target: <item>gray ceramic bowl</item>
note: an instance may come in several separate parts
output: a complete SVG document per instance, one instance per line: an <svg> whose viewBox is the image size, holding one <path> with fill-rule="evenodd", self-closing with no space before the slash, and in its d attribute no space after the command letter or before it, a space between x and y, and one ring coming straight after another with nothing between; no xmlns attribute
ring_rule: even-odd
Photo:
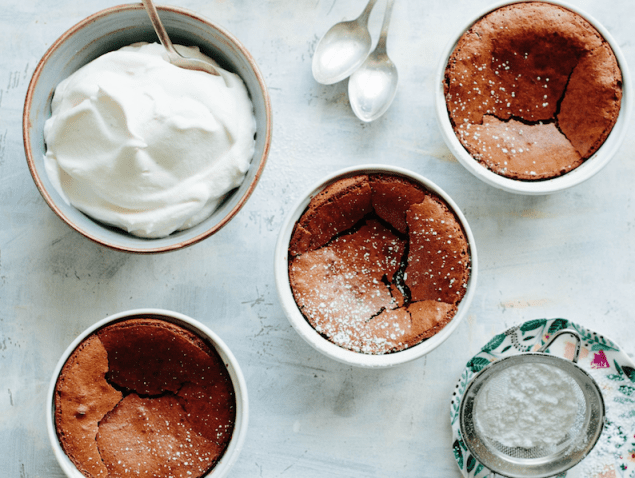
<svg viewBox="0 0 635 478"><path fill-rule="evenodd" d="M113 323L134 318L149 318L158 319L173 323L186 329L197 335L216 350L227 367L234 389L236 401L236 417L233 433L226 450L216 465L205 476L217 478L222 478L226 476L236 461L243 447L248 428L249 406L246 383L238 362L226 344L212 331L200 322L190 317L176 312L154 308L123 311L101 320L81 333L68 347L59 360L52 376L48 391L46 405L46 422L48 435L56 458L64 473L70 478L84 478L83 474L78 470L65 453L58 439L55 422L55 389L58 377L67 360L80 343L94 332Z"/></svg>
<svg viewBox="0 0 635 478"><path fill-rule="evenodd" d="M51 101L56 85L84 65L101 55L138 41L158 42L148 15L139 3L105 9L83 20L63 34L47 51L36 67L27 92L23 116L23 135L27 162L35 183L46 202L57 215L72 228L95 242L117 250L140 253L166 252L191 245L214 234L232 219L245 203L255 188L264 168L271 144L271 108L269 95L264 80L254 59L239 41L225 30L193 12L170 6L159 7L159 14L173 42L179 44L198 46L202 52L218 61L221 66L239 75L245 83L253 103L257 125L255 152L250 169L244 181L209 218L196 226L161 239L138 238L118 229L106 226L93 220L66 203L57 192L49 180L44 165L45 144L43 137L44 123L51 113Z"/></svg>

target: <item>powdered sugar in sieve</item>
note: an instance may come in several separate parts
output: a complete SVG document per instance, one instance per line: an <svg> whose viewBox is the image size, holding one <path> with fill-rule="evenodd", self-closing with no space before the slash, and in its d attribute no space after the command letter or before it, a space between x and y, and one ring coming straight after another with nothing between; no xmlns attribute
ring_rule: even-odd
<svg viewBox="0 0 635 478"><path fill-rule="evenodd" d="M601 392L591 376L575 364L578 358L581 341L579 334L570 328L555 334L537 353L527 353L507 357L492 363L475 376L468 386L461 404L460 421L461 431L466 444L475 457L488 468L501 475L511 477L549 477L565 471L579 462L592 449L600 435L604 421L604 406ZM579 341L573 361L543 353L554 340L563 333L571 334Z"/></svg>

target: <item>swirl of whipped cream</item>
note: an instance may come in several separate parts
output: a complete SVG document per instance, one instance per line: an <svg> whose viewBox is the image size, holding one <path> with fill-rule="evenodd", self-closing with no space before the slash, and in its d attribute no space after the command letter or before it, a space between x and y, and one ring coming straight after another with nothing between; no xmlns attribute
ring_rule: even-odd
<svg viewBox="0 0 635 478"><path fill-rule="evenodd" d="M179 68L169 63L163 47L158 44L137 43L103 55L81 68L57 86L52 102L52 116L45 122L44 137L47 148L45 163L48 176L56 189L67 202L98 221L121 228L136 236L151 238L165 237L175 231L190 228L210 216L229 191L239 186L249 168L254 152L256 125L252 104L245 86L239 76L219 68L220 76ZM184 56L207 58L194 47L176 46Z"/></svg>

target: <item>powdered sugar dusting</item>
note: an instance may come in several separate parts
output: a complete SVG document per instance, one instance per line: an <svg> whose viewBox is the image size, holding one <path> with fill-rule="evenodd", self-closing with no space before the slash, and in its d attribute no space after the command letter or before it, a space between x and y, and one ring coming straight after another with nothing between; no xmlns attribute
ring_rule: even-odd
<svg viewBox="0 0 635 478"><path fill-rule="evenodd" d="M458 304L465 294L470 262L467 242L460 224L450 209L441 199L420 187L401 178L376 174L347 178L328 187L309 206L296 225L290 247L289 277L295 300L301 312L315 330L340 347L367 354L385 354L405 349L435 334L449 322L456 313ZM343 228L332 227L352 217L359 218L358 222ZM359 204L370 204L368 213L359 215ZM325 238L324 229L329 230L329 236ZM316 235L321 236L320 242L313 239ZM354 185L346 190L346 183Z"/></svg>
<svg viewBox="0 0 635 478"><path fill-rule="evenodd" d="M567 435L576 423L580 409L584 410L584 401L581 389L570 376L557 368L546 364L528 363L513 366L502 371L488 381L478 395L475 404L475 423L481 434L507 447L520 447L530 449L536 447L548 447L560 443Z"/></svg>

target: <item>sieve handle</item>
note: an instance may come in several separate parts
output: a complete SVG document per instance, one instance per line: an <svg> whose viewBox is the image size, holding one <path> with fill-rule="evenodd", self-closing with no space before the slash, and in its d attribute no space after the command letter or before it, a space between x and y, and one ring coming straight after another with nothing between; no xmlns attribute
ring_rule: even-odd
<svg viewBox="0 0 635 478"><path fill-rule="evenodd" d="M572 362L577 363L579 358L580 350L581 350L582 338L576 330L569 328L563 329L553 334L547 341L544 345L540 347L537 351L541 353L545 351L560 335L567 334L572 335L576 340L576 346L572 360Z"/></svg>

